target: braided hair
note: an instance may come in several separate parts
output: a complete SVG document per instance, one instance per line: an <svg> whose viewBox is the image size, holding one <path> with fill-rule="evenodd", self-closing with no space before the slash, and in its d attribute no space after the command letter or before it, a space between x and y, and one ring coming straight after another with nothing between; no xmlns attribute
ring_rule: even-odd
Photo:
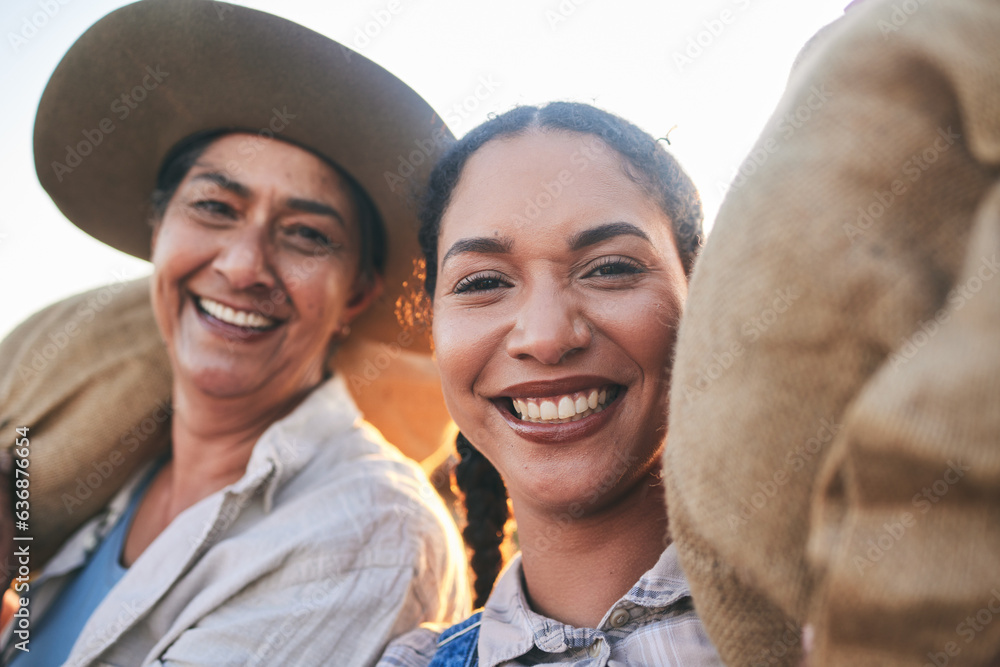
<svg viewBox="0 0 1000 667"><path fill-rule="evenodd" d="M702 205L696 187L674 158L649 134L620 117L587 104L567 102L554 102L540 107L522 106L493 117L471 131L447 150L434 168L421 202L419 240L425 258L424 289L429 299L433 300L437 277L438 243L441 221L467 161L479 149L492 140L521 135L534 129L561 131L595 136L621 155L623 172L646 191L671 221L674 240L686 274L689 278L697 256L704 242ZM457 486L464 495L467 523L463 536L472 553L471 564L475 578L476 607L485 602L501 568L504 527L509 515L506 486L491 462L461 433L455 442L461 459L455 470Z"/></svg>
<svg viewBox="0 0 1000 667"><path fill-rule="evenodd" d="M475 607L480 607L484 604L503 565L502 546L505 539L505 526L509 518L506 487L498 471L479 450L474 447L463 434L459 433L456 440L456 448L460 457L454 471L456 483L462 495L466 509L466 525L463 531L463 537L472 554L470 564L474 574Z"/></svg>

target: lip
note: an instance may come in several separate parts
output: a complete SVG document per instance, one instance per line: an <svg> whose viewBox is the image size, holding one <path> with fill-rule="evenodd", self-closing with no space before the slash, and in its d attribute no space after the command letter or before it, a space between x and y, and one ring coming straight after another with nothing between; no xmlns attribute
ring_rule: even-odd
<svg viewBox="0 0 1000 667"><path fill-rule="evenodd" d="M557 380L529 382L510 386L503 390L503 394L499 395L491 401L496 409L514 432L524 439L541 444L559 444L583 439L597 433L611 420L618 409L627 390L625 386L608 378L599 376L576 376ZM618 396L602 410L574 422L548 424L523 421L509 411L507 406L511 397L524 397L543 398L565 394L606 385L615 385L620 387Z"/></svg>
<svg viewBox="0 0 1000 667"><path fill-rule="evenodd" d="M203 309L199 304L200 296L192 293L190 297L190 304L200 323L211 332L222 337L231 342L252 343L258 342L273 336L282 326L285 321L279 320L275 326L265 330L234 325L216 318ZM212 297L206 297L236 310L242 310L256 312L255 308L248 308L240 307Z"/></svg>
<svg viewBox="0 0 1000 667"><path fill-rule="evenodd" d="M495 398L543 398L576 392L608 385L620 385L621 383L607 377L594 375L581 375L551 380L527 382L509 386L497 392Z"/></svg>
<svg viewBox="0 0 1000 667"><path fill-rule="evenodd" d="M527 440L541 444L558 444L582 439L590 436L601 430L614 415L622 401L620 400L626 392L622 390L616 399L603 410L576 421L559 424L548 424L528 422L521 420L509 412L504 405L497 401L493 401L494 407L515 433Z"/></svg>

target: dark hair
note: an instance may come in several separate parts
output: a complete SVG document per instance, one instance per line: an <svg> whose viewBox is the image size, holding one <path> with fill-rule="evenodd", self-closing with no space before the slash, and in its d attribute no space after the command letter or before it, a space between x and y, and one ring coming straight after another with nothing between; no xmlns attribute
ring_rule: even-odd
<svg viewBox="0 0 1000 667"><path fill-rule="evenodd" d="M460 458L453 472L466 509L466 524L463 530L463 538L472 551L470 565L475 575L474 586L475 599L474 606L481 607L485 602L501 569L503 562L501 547L505 539L505 527L509 517L506 487L498 471L467 439L463 434L459 433L456 440L456 449Z"/></svg>
<svg viewBox="0 0 1000 667"><path fill-rule="evenodd" d="M424 287L432 299L437 277L437 244L441 220L467 161L480 147L493 140L521 135L533 129L565 131L596 136L623 157L622 167L626 175L646 190L672 222L672 232L685 272L689 277L704 240L702 226L703 214L700 196L694 184L677 162L653 137L625 119L587 104L566 102L553 102L541 107L523 106L491 118L471 131L447 151L433 169L421 203L419 241L426 260Z"/></svg>
<svg viewBox="0 0 1000 667"><path fill-rule="evenodd" d="M360 247L359 274L370 280L384 273L386 253L386 235L381 216L371 199L361 186L345 171L326 157L304 146L281 139L313 154L338 173L347 185L347 190L358 212ZM152 220L159 221L163 216L179 185L204 152L216 139L240 130L221 129L198 133L187 138L175 145L163 160L151 198Z"/></svg>
<svg viewBox="0 0 1000 667"><path fill-rule="evenodd" d="M624 173L644 189L670 219L674 238L685 273L689 278L704 238L702 227L703 214L700 197L694 184L677 162L658 141L633 124L618 116L586 104L566 102L553 102L541 107L523 106L494 117L472 130L446 152L434 168L421 202L419 240L426 261L424 287L428 298L432 301L437 277L437 247L441 221L467 161L478 150L492 140L521 135L531 130L555 130L595 136L620 154ZM503 527L508 517L506 488L497 470L461 433L457 441L462 460L456 469L456 482L465 497L467 524L463 534L472 552L471 564L475 577L476 606L484 603L498 575L502 561Z"/></svg>

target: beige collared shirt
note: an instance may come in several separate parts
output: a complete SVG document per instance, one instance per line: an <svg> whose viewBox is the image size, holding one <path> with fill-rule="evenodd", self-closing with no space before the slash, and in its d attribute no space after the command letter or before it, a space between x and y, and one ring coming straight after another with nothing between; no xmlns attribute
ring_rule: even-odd
<svg viewBox="0 0 1000 667"><path fill-rule="evenodd" d="M364 423L342 381L336 377L315 390L295 411L266 430L255 446L243 478L186 510L151 544L93 613L73 648L67 665L368 665L375 663L388 640L426 621L453 622L463 617L470 607L464 549L451 518L421 470ZM84 525L63 547L31 587L31 617L38 621L71 574L78 570L126 506L143 470L113 498L106 512Z"/></svg>

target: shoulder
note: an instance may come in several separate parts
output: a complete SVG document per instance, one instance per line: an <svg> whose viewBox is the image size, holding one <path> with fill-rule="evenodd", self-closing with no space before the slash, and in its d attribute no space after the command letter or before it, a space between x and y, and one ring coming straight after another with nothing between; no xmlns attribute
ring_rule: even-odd
<svg viewBox="0 0 1000 667"><path fill-rule="evenodd" d="M438 570L457 567L456 563L464 560L464 549L450 513L420 467L403 456L373 429L365 427L360 423L332 434L318 443L310 459L293 475L277 484L273 492L273 502L263 519L282 531L289 523L298 526L295 541L307 545L310 552L318 550L333 554L355 554L361 557L353 566L375 567L379 566Z"/></svg>
<svg viewBox="0 0 1000 667"><path fill-rule="evenodd" d="M346 576L378 576L433 606L440 605L442 596L460 593L465 584L465 554L455 523L421 468L383 440L377 431L365 425L341 383L333 382L315 391L297 411L264 434L255 449L250 466L259 477L267 476L255 497L234 511L239 512L238 524L227 532L233 544L278 564L272 572L286 578L284 571L291 569L303 577L339 580Z"/></svg>
<svg viewBox="0 0 1000 667"><path fill-rule="evenodd" d="M278 423L263 436L255 449L254 458L275 468L275 502L294 502L298 497L307 496L314 502L320 497L332 501L335 507L348 502L355 511L378 512L400 507L409 509L408 515L429 513L436 516L443 506L419 465L405 457L361 417L342 380L335 377L313 392L292 415Z"/></svg>
<svg viewBox="0 0 1000 667"><path fill-rule="evenodd" d="M383 439L378 432L363 422L321 444L314 459L288 486L290 492L300 484L311 486L311 492L328 498L335 507L349 506L356 515L359 510L375 516L384 523L408 522L415 529L426 529L431 526L453 522L440 497L419 465L403 456L397 449Z"/></svg>
<svg viewBox="0 0 1000 667"><path fill-rule="evenodd" d="M439 624L425 624L416 629L401 636L392 642L384 653L379 663L379 667L426 667L432 663L439 664L466 664L465 658L477 651L482 612L476 612L462 622L446 628Z"/></svg>
<svg viewBox="0 0 1000 667"><path fill-rule="evenodd" d="M404 634L392 641L386 649L376 667L427 667L433 659L437 648L437 642L441 632L445 627L441 624L425 624Z"/></svg>

